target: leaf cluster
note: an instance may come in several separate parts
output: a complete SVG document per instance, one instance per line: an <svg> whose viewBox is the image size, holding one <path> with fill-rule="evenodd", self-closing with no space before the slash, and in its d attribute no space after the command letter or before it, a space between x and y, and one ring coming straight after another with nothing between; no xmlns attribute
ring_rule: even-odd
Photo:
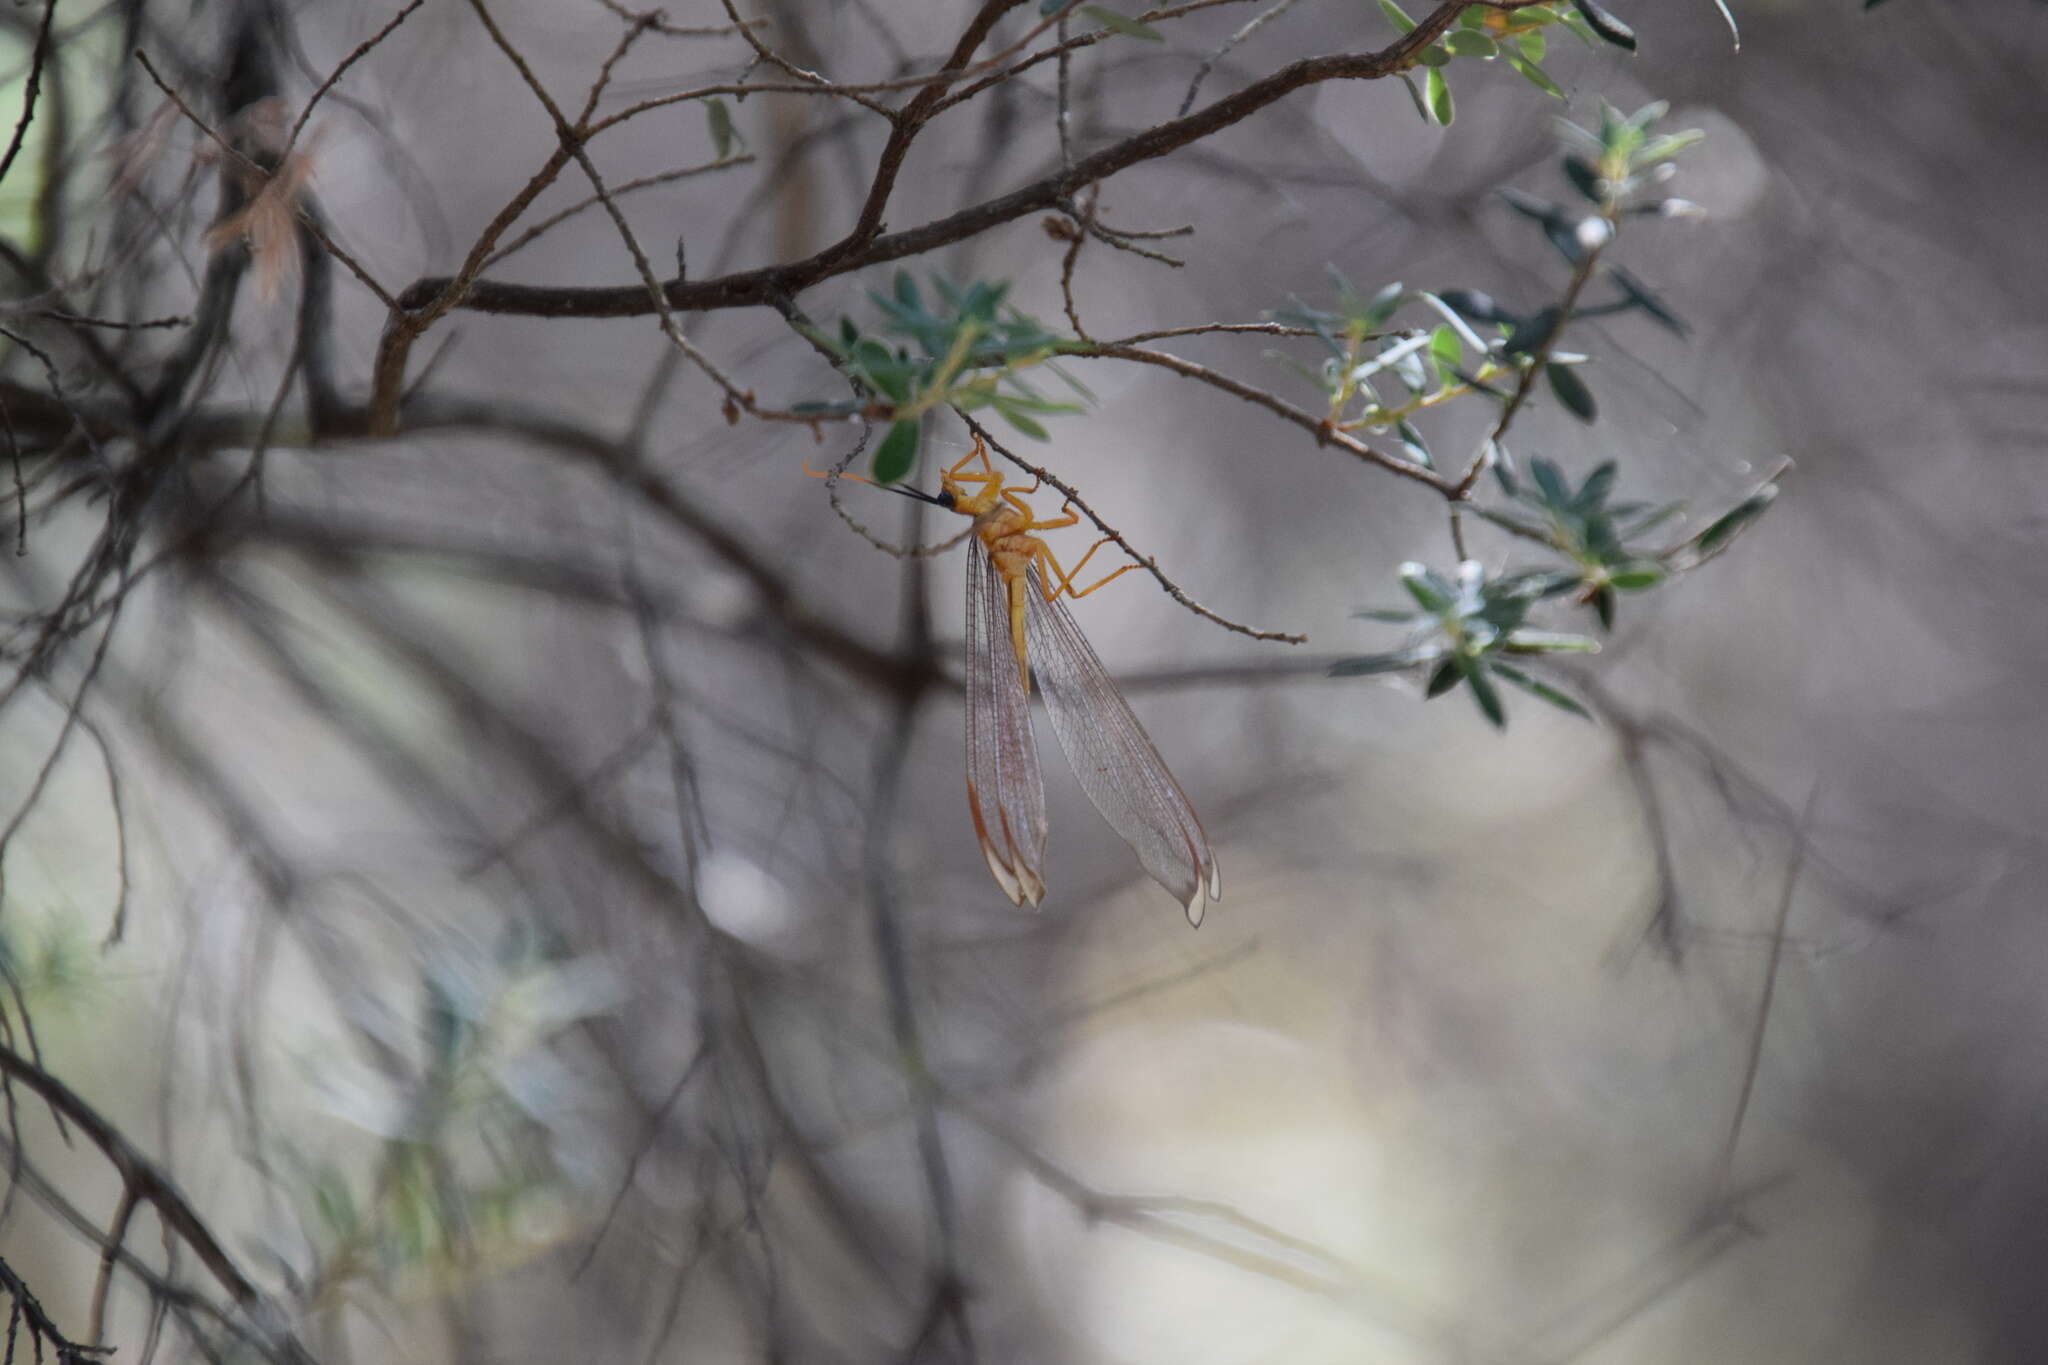
<svg viewBox="0 0 2048 1365"><path fill-rule="evenodd" d="M1031 387L1021 372L1050 362L1068 341L1006 302L1007 282L981 280L962 287L943 277L932 277L935 306L908 272L897 272L890 293L869 292L868 297L882 315L878 334L864 332L851 317L842 317L835 332L807 329L808 337L831 354L838 369L856 386L859 396L851 400L799 403L795 411L822 416L860 415L889 421L890 427L875 455L870 477L882 485L896 482L911 472L918 450L921 415L935 408L950 407L966 412L991 407L1016 430L1038 441L1050 437L1039 417L1082 411L1081 403L1048 399ZM1053 366L1053 370L1082 400L1092 396L1085 387Z"/></svg>
<svg viewBox="0 0 2048 1365"><path fill-rule="evenodd" d="M1530 611L1538 602L1571 591L1577 582L1570 574L1530 570L1490 577L1479 562L1467 560L1448 578L1417 562L1402 564L1399 575L1416 608L1368 608L1356 613L1361 618L1407 627L1411 638L1396 650L1341 661L1331 668L1332 676L1363 676L1432 665L1424 694L1432 699L1464 686L1484 716L1498 728L1506 725L1506 714L1497 683L1502 681L1581 716L1588 715L1583 705L1559 688L1516 664L1514 656L1596 652L1599 644L1589 637L1540 629L1526 623Z"/></svg>
<svg viewBox="0 0 2048 1365"><path fill-rule="evenodd" d="M1414 64L1424 69L1420 88L1408 72L1399 73L1422 119L1448 127L1456 113L1446 71L1453 61L1503 62L1545 93L1562 100L1565 92L1541 66L1548 52L1547 28L1561 25L1590 46L1600 37L1620 41L1610 35L1627 29L1595 6L1559 0L1508 11L1475 5L1462 11L1455 26L1415 55ZM1417 24L1395 0L1378 0L1379 7L1398 33L1409 33ZM1588 8L1610 22L1597 27L1588 17ZM1632 34L1625 46L1634 47Z"/></svg>
<svg viewBox="0 0 2048 1365"><path fill-rule="evenodd" d="M1406 626L1411 637L1394 650L1342 660L1331 668L1333 677L1381 674L1434 665L1424 692L1431 699L1466 684L1487 720L1504 727L1506 715L1493 682L1497 677L1555 706L1585 717L1587 709L1559 686L1529 672L1505 656L1593 652L1599 647L1591 637L1536 628L1526 620L1537 603L1566 598L1593 611L1602 632L1613 629L1618 594L1651 590L1720 553L1767 509L1778 494L1775 475L1691 536L1658 549L1646 546L1642 538L1684 513L1684 504L1613 500L1619 465L1603 461L1575 485L1554 462L1539 457L1530 461L1530 479L1525 484L1504 457L1494 463L1495 480L1510 502L1507 508L1476 507L1484 519L1548 550L1562 563L1489 575L1477 561L1465 561L1451 580L1415 562L1402 565L1399 578L1420 609L1367 609L1356 614L1364 619Z"/></svg>

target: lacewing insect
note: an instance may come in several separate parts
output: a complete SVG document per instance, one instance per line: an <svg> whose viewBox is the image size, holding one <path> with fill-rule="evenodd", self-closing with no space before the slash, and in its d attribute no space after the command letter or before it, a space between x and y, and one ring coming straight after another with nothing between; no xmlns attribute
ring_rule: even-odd
<svg viewBox="0 0 2048 1365"><path fill-rule="evenodd" d="M1137 565L1126 564L1085 588L1074 579L1108 538L1096 542L1070 570L1063 569L1038 533L1078 524L1070 505L1056 518L1038 520L1024 499L1040 485L1005 486L978 436L973 450L942 474L939 494L892 486L891 490L970 517L965 636L968 807L990 872L1013 904L1038 906L1045 894L1044 853L1048 830L1043 783L1029 711L1030 683L1035 677L1056 737L1086 795L1109 824L1133 849L1146 872L1181 901L1191 924L1200 925L1209 902L1221 898L1215 855L1184 793L1077 625L1065 601L1088 595Z"/></svg>

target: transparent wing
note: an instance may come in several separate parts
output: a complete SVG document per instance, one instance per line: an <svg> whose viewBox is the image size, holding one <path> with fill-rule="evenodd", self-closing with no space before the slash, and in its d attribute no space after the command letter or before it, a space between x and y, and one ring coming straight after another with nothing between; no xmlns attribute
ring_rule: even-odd
<svg viewBox="0 0 2048 1365"><path fill-rule="evenodd" d="M1013 648L1005 583L978 537L969 539L966 621L967 733L967 776L970 811L980 845L992 874L1014 904L1037 906L1044 896L1043 861L1048 828L1042 779L1031 723L1028 693Z"/></svg>
<svg viewBox="0 0 2048 1365"><path fill-rule="evenodd" d="M1028 642L1032 667L1056 735L1080 784L1103 817L1134 850L1147 873L1182 901L1191 923L1199 926L1209 901L1220 899L1220 880L1213 852L1190 804L1062 600L1045 601L1034 570L1028 617Z"/></svg>

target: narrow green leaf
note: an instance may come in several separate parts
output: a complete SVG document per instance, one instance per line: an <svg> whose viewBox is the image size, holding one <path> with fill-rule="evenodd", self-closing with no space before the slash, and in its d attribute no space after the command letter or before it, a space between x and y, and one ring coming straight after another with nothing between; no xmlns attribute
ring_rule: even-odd
<svg viewBox="0 0 2048 1365"><path fill-rule="evenodd" d="M1554 392L1562 404L1583 422L1592 423L1597 418L1597 406L1590 391L1570 367L1553 362L1546 365L1546 375Z"/></svg>
<svg viewBox="0 0 2048 1365"><path fill-rule="evenodd" d="M1433 672L1425 687L1425 699L1433 699L1442 695L1455 687L1464 675L1457 659L1452 657L1441 662Z"/></svg>
<svg viewBox="0 0 2048 1365"><path fill-rule="evenodd" d="M894 277L893 289L896 302L907 310L920 313L924 311L922 297L915 281L908 271L899 270Z"/></svg>
<svg viewBox="0 0 2048 1365"><path fill-rule="evenodd" d="M1006 396L998 396L993 399L993 406L1016 430L1030 438L1042 441L1049 440L1049 431L1027 414L1018 403Z"/></svg>
<svg viewBox="0 0 2048 1365"><path fill-rule="evenodd" d="M1537 27L1520 32L1515 38L1520 57L1532 65L1541 63L1547 53L1547 36Z"/></svg>
<svg viewBox="0 0 2048 1365"><path fill-rule="evenodd" d="M1452 123L1454 116L1454 106L1451 93L1441 70L1432 66L1425 75L1425 95L1432 117L1439 125L1447 127Z"/></svg>
<svg viewBox="0 0 2048 1365"><path fill-rule="evenodd" d="M1503 493L1512 498L1520 498L1521 492L1516 461L1505 446L1496 441L1489 441L1484 457Z"/></svg>
<svg viewBox="0 0 2048 1365"><path fill-rule="evenodd" d="M1734 508L1713 522L1694 539L1692 546L1701 561L1726 548L1729 543L1767 510L1777 495L1777 485L1766 485L1752 494Z"/></svg>
<svg viewBox="0 0 2048 1365"><path fill-rule="evenodd" d="M1608 460L1601 463L1590 472L1580 486L1574 498L1574 507L1582 513L1593 511L1604 505L1609 497L1618 476L1618 465L1614 460Z"/></svg>
<svg viewBox="0 0 2048 1365"><path fill-rule="evenodd" d="M1726 0L1713 0L1730 31L1733 50L1740 51L1741 39L1740 30L1734 15ZM1869 0L1866 0L1866 9L1869 5ZM1883 0L1876 0L1879 4Z"/></svg>
<svg viewBox="0 0 2048 1365"><path fill-rule="evenodd" d="M1418 88L1409 72L1403 71L1397 73L1402 83L1410 96L1418 115L1426 123L1430 121L1430 114L1422 91Z"/></svg>
<svg viewBox="0 0 2048 1365"><path fill-rule="evenodd" d="M1106 28L1123 35L1148 41L1163 42L1163 36L1155 29L1099 5L1082 5L1079 12L1101 24Z"/></svg>
<svg viewBox="0 0 2048 1365"><path fill-rule="evenodd" d="M1561 689L1526 672L1515 666L1496 661L1492 666L1494 672L1507 681L1552 705L1590 721L1595 718L1584 705Z"/></svg>
<svg viewBox="0 0 2048 1365"><path fill-rule="evenodd" d="M1483 60L1489 60L1499 55L1499 46L1492 37L1476 29L1460 28L1446 35L1444 41L1445 48L1455 57Z"/></svg>
<svg viewBox="0 0 2048 1365"><path fill-rule="evenodd" d="M1491 676L1491 670L1487 663L1477 658L1464 659L1464 674L1476 704L1484 716L1498 729L1506 729L1505 711Z"/></svg>
<svg viewBox="0 0 2048 1365"><path fill-rule="evenodd" d="M1434 469L1432 456L1419 432L1405 418L1396 422L1397 432L1411 460L1422 467L1428 469Z"/></svg>
<svg viewBox="0 0 2048 1365"><path fill-rule="evenodd" d="M1573 5L1592 32L1609 43L1632 52L1637 49L1637 40L1632 29L1593 0L1572 0Z"/></svg>
<svg viewBox="0 0 2048 1365"><path fill-rule="evenodd" d="M1562 167L1566 176L1585 198L1597 204L1605 201L1606 195L1605 183L1594 166L1576 154L1567 154L1562 160Z"/></svg>
<svg viewBox="0 0 2048 1365"><path fill-rule="evenodd" d="M1428 612L1440 614L1450 610L1456 601L1456 591L1447 581L1424 565L1413 561L1402 564L1398 573L1405 587L1420 605Z"/></svg>
<svg viewBox="0 0 2048 1365"><path fill-rule="evenodd" d="M1390 624L1412 625L1427 621L1432 618L1418 616L1413 610L1401 608L1361 608L1350 614L1355 618Z"/></svg>
<svg viewBox="0 0 2048 1365"><path fill-rule="evenodd" d="M708 127L716 160L723 161L730 157L736 138L736 134L730 109L724 98L712 97L706 101Z"/></svg>
<svg viewBox="0 0 2048 1365"><path fill-rule="evenodd" d="M876 484L885 485L896 483L908 475L916 461L920 432L920 423L914 419L894 422L875 453L870 476Z"/></svg>
<svg viewBox="0 0 2048 1365"><path fill-rule="evenodd" d="M1616 607L1616 592L1611 586L1603 586L1593 594L1592 602L1596 615L1603 629L1609 631L1613 629Z"/></svg>
<svg viewBox="0 0 2048 1365"><path fill-rule="evenodd" d="M1569 485L1557 464L1548 458L1538 456L1530 460L1529 467L1544 504L1555 509L1568 508L1572 500Z"/></svg>
<svg viewBox="0 0 2048 1365"><path fill-rule="evenodd" d="M1657 586L1669 575L1661 565L1648 561L1637 561L1610 573L1607 580L1619 591L1642 591Z"/></svg>
<svg viewBox="0 0 2048 1365"><path fill-rule="evenodd" d="M1700 129L1690 129L1661 136L1650 141L1637 151L1632 160L1639 166L1645 167L1669 160L1704 140L1706 134Z"/></svg>
<svg viewBox="0 0 2048 1365"><path fill-rule="evenodd" d="M1400 305L1404 295L1404 284L1397 281L1384 286L1373 295L1358 318L1368 331L1376 331L1383 327Z"/></svg>
<svg viewBox="0 0 2048 1365"><path fill-rule="evenodd" d="M1535 654L1564 653L1597 653L1600 648L1598 642L1588 637L1575 634L1531 629L1517 629L1507 636L1502 647L1514 653Z"/></svg>
<svg viewBox="0 0 2048 1365"><path fill-rule="evenodd" d="M1503 54L1508 64L1527 80L1541 90L1559 100L1567 98L1561 87L1536 63L1510 52Z"/></svg>
<svg viewBox="0 0 2048 1365"><path fill-rule="evenodd" d="M1667 304L1630 273L1618 267L1611 267L1610 276L1630 302L1676 335L1683 337L1690 331L1687 324L1673 312Z"/></svg>
<svg viewBox="0 0 2048 1365"><path fill-rule="evenodd" d="M1455 329L1447 324L1441 324L1432 330L1429 352L1445 370L1454 370L1463 364L1463 346Z"/></svg>
<svg viewBox="0 0 2048 1365"><path fill-rule="evenodd" d="M1415 29L1415 22L1392 0L1378 0L1379 8L1399 33L1407 33Z"/></svg>

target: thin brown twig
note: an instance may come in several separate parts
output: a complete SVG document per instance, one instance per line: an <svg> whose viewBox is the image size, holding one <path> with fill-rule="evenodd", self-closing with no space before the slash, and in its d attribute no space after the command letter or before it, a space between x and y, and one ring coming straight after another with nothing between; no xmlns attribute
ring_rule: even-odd
<svg viewBox="0 0 2048 1365"><path fill-rule="evenodd" d="M1006 447L969 415L956 409L957 413L973 434L1014 465L1061 492L1072 507L1079 510L1111 542L1115 544L1137 565L1145 569L1171 598L1190 611L1228 630L1258 640L1304 645L1308 638L1305 634L1262 630L1235 622L1218 614L1196 601L1158 568L1155 557L1139 555L1122 533L1111 526L1090 507L1074 488L1049 470L1024 459Z"/></svg>
<svg viewBox="0 0 2048 1365"><path fill-rule="evenodd" d="M757 158L751 153L742 153L725 159L643 176L612 187L610 192L615 199L641 189L672 183L714 171L753 164ZM539 221L490 255L484 263L486 268L494 266L568 219L600 203L600 196L593 194Z"/></svg>
<svg viewBox="0 0 2048 1365"><path fill-rule="evenodd" d="M426 0L411 0L396 15L374 34L346 55L330 74L315 90L291 127L281 157L289 155L316 106L347 70L379 45L409 17L424 4Z"/></svg>
<svg viewBox="0 0 2048 1365"><path fill-rule="evenodd" d="M43 76L50 56L52 29L57 0L46 0L44 14L34 42L21 113L4 155L0 155L0 181L4 178L24 146L35 115Z"/></svg>
<svg viewBox="0 0 2048 1365"><path fill-rule="evenodd" d="M1378 450L1345 431L1336 429L1325 419L1285 402L1270 392L1235 379L1200 364L1172 354L1119 343L1093 343L1062 349L1065 356L1101 356L1152 365L1208 385L1264 408L1315 435L1320 443L1335 447L1365 461L1412 480L1448 497L1455 487L1435 471Z"/></svg>
<svg viewBox="0 0 2048 1365"><path fill-rule="evenodd" d="M105 1319L112 1279L131 1219L141 1199L133 1187L124 1186L121 1198L107 1232L92 1292L88 1316L87 1340L97 1346L105 1344Z"/></svg>
<svg viewBox="0 0 2048 1365"><path fill-rule="evenodd" d="M240 1308L259 1319L282 1323L283 1317L270 1307L268 1299L228 1253L205 1222L166 1175L101 1114L56 1077L7 1046L0 1046L0 1072L25 1086L76 1127L112 1165L123 1184L139 1200L151 1205L168 1228L199 1257L200 1261ZM280 1333L290 1353L303 1356L287 1333Z"/></svg>
<svg viewBox="0 0 2048 1365"><path fill-rule="evenodd" d="M188 315L173 315L133 322L77 315L54 309L37 309L34 315L69 324L115 330L140 330L163 329L189 325L193 319Z"/></svg>
<svg viewBox="0 0 2048 1365"><path fill-rule="evenodd" d="M674 280L663 290L667 304L678 312L766 305L776 294L795 294L829 278L874 265L924 254L1035 212L1056 208L1086 185L1202 140L1298 90L1328 81L1378 79L1402 69L1449 27L1464 6L1445 2L1389 47L1365 54L1332 54L1301 59L1186 116L1138 132L1019 189L908 230L879 234L863 241L853 234L805 259L698 281ZM449 298L446 306L493 313L546 317L633 317L656 312L642 284L588 288L519 285L475 279L473 271L453 278L431 277L417 281L400 295L400 304L414 309ZM447 291L458 282L464 287L451 299Z"/></svg>
<svg viewBox="0 0 2048 1365"><path fill-rule="evenodd" d="M658 17L651 12L638 17L628 24L611 53L602 62L598 75L587 92L585 102L577 117L578 126L587 124L610 83L616 68L642 36L651 31Z"/></svg>

